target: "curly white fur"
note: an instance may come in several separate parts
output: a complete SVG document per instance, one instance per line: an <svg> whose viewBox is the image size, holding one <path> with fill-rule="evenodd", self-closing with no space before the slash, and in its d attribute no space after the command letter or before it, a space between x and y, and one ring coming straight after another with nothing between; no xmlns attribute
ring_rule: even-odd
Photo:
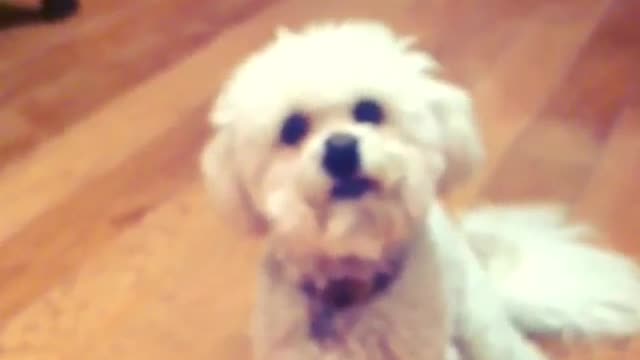
<svg viewBox="0 0 640 360"><path fill-rule="evenodd" d="M461 225L472 248L483 264L511 319L520 329L533 334L563 334L565 338L610 336L619 337L640 332L640 272L636 264L618 254L595 247L591 241L597 238L595 231L586 225L568 223L565 209L558 206L541 205L537 206L494 206L478 209L466 214Z"/></svg>
<svg viewBox="0 0 640 360"><path fill-rule="evenodd" d="M638 267L621 256L597 248L581 240L590 233L585 227L567 224L562 212L555 208L521 207L486 207L468 213L458 225L448 215L437 199L471 175L483 160L482 142L475 124L472 101L463 90L437 77L438 64L426 53L412 48L412 39L398 36L382 24L366 21L315 24L299 32L280 30L276 39L241 63L221 92L210 117L217 134L202 152L202 167L206 182L223 215L240 229L267 239L268 248L261 271L252 335L257 360L444 360L538 360L546 358L523 334L528 333L580 336L626 336L640 331L640 279ZM388 270L390 256L400 249L408 253L399 277L386 292L369 302L346 309L333 318L334 342L323 343L309 333L309 300L299 288L303 280L322 285L341 275L367 281L377 272ZM327 139L340 132L358 140L362 174L375 182L376 188L353 200L336 199L331 192L336 183L322 166ZM376 101L384 111L384 122L379 125L354 121L353 105L364 98ZM282 141L283 124L292 113L303 114L308 126L299 142L287 144Z"/></svg>

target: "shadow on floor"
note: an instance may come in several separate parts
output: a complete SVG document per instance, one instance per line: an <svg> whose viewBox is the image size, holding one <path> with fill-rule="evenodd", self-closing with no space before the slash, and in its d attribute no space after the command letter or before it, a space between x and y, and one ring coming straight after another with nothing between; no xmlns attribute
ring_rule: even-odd
<svg viewBox="0 0 640 360"><path fill-rule="evenodd" d="M5 2L0 0L0 27L0 31L16 27L28 25L36 23L56 21L63 19L74 14L78 8L78 2L75 0L44 0L41 7L29 7L11 4Z"/></svg>
<svg viewBox="0 0 640 360"><path fill-rule="evenodd" d="M0 2L0 31L15 27L22 26L44 21L44 18L39 8L14 5L3 2Z"/></svg>

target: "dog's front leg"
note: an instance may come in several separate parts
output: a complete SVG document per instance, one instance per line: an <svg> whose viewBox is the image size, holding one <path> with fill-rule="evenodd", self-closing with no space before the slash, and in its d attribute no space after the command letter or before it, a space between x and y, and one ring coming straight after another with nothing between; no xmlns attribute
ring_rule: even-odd
<svg viewBox="0 0 640 360"><path fill-rule="evenodd" d="M503 312L496 298L488 289L474 288L467 292L461 300L457 315L456 334L459 340L460 351L464 360L546 360L545 356L514 327Z"/></svg>
<svg viewBox="0 0 640 360"><path fill-rule="evenodd" d="M464 243L461 249L465 276L457 311L457 328L462 352L468 356L470 360L542 360L546 358L512 323L501 305L498 297L476 259Z"/></svg>
<svg viewBox="0 0 640 360"><path fill-rule="evenodd" d="M545 356L514 327L501 305L499 299L480 264L471 251L461 232L457 231L442 207L438 205L433 207L431 215L431 232L440 254L443 270L449 289L449 302L452 307L455 343L462 359L469 360L546 360Z"/></svg>
<svg viewBox="0 0 640 360"><path fill-rule="evenodd" d="M458 350L455 345L449 345L446 352L446 356L445 360L461 360Z"/></svg>

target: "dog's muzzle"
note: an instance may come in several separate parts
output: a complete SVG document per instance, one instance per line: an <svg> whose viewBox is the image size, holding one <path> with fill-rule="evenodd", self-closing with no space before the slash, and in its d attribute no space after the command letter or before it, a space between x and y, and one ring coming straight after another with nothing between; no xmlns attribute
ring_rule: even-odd
<svg viewBox="0 0 640 360"><path fill-rule="evenodd" d="M358 140L355 136L344 133L335 133L328 138L325 143L324 156L322 162L323 168L332 179L334 183L331 190L331 196L335 199L357 199L376 188L376 184L373 180L362 175L361 166L361 158L359 148Z"/></svg>

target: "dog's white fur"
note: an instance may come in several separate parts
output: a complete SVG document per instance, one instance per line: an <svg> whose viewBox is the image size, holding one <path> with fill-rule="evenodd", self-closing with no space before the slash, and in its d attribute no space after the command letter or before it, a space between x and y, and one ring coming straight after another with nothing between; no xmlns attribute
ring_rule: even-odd
<svg viewBox="0 0 640 360"><path fill-rule="evenodd" d="M546 358L524 337L528 332L553 335L628 336L640 330L640 271L631 261L583 242L590 234L589 228L567 224L563 210L553 207L488 207L474 210L455 223L437 199L470 176L483 159L482 142L475 123L471 99L463 90L437 77L438 64L425 52L412 48L413 40L398 36L382 24L366 21L346 21L312 25L299 32L280 30L275 40L240 64L222 90L210 116L216 135L203 151L202 166L206 182L224 216L239 229L267 239L268 248L259 278L259 289L254 318L253 343L257 360L383 360L451 360L459 358L478 360L529 360ZM297 285L306 276L322 283L329 276L348 271L337 266L328 270L318 265L318 258L356 257L366 263L356 274L366 279L394 248L409 249L404 269L392 288L370 303L346 311L335 319L341 342L323 346L309 336L305 299ZM358 137L364 172L379 183L378 191L355 201L335 201L328 195L333 181L321 169L322 146L327 137L338 130ZM304 141L295 146L283 146L278 139L283 121L293 111L302 111L310 117L311 127ZM385 122L378 126L353 122L350 107L363 96L378 100L385 110Z"/></svg>

